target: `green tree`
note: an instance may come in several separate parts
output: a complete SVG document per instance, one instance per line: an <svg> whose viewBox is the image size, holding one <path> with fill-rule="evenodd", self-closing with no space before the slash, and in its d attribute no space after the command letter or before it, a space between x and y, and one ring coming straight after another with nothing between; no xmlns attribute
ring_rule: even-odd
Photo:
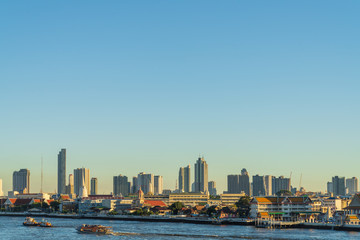
<svg viewBox="0 0 360 240"><path fill-rule="evenodd" d="M216 210L217 206L210 206L206 211L206 215L207 213L209 217L210 217L217 213L217 208Z"/></svg>
<svg viewBox="0 0 360 240"><path fill-rule="evenodd" d="M177 215L180 209L181 210L184 206L185 205L181 202L177 202L173 203L170 207L170 208L173 214Z"/></svg>
<svg viewBox="0 0 360 240"><path fill-rule="evenodd" d="M59 211L59 207L60 203L59 201L52 201L50 204L51 208L55 211Z"/></svg>
<svg viewBox="0 0 360 240"><path fill-rule="evenodd" d="M281 190L277 192L276 195L279 196L292 196L292 195L291 191L285 190Z"/></svg>
<svg viewBox="0 0 360 240"><path fill-rule="evenodd" d="M45 209L49 209L50 206L49 205L47 202L43 202L42 204L42 208Z"/></svg>
<svg viewBox="0 0 360 240"><path fill-rule="evenodd" d="M118 215L119 213L117 211L113 210L109 212L108 215Z"/></svg>
<svg viewBox="0 0 360 240"><path fill-rule="evenodd" d="M42 204L40 203L34 203L29 206L30 209L35 208L41 209L42 208Z"/></svg>
<svg viewBox="0 0 360 240"><path fill-rule="evenodd" d="M241 217L247 217L249 215L250 211L250 204L251 198L248 196L242 196L235 204L238 209L238 212Z"/></svg>

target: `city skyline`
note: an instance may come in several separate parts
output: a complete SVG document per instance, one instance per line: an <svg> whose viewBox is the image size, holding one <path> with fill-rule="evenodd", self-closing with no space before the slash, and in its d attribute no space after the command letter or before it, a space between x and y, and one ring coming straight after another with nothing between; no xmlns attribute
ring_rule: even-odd
<svg viewBox="0 0 360 240"><path fill-rule="evenodd" d="M241 174L236 175L232 174L227 174L227 188L223 189L216 188L216 181L208 181L208 165L203 157L198 157L194 165L194 181L190 183L192 190L186 192L214 192L207 189L209 185L203 186L203 191L199 188L207 182L219 195L221 192L228 193L239 193L243 192L249 195L256 196L262 196L275 195L278 191L283 190L292 191L292 188L299 190L303 189L308 190L301 185L302 177L301 173L299 185L291 184L291 180L292 171L289 179L282 175L278 177L270 175L250 175L244 167L241 171ZM180 167L179 175L174 188L167 188L163 186L164 181L163 176L155 175L151 173L141 172L134 176L132 183L129 181L123 186L117 179L124 178L129 179L124 175L114 176L111 188L114 191L108 191L109 186L102 191L103 194L111 193L115 195L139 191L140 188L144 189L144 192L158 195L162 193L163 189L170 190L176 192L184 192L178 183L185 173L191 176L190 164L185 167ZM73 169L74 174L69 174L69 186L65 185L65 193L68 194L72 192L77 195L85 189L86 195L91 195L101 194L98 190L98 182L96 177L90 175L90 169L86 168ZM353 194L358 191L358 177L347 178L350 176L333 176L331 182L327 182L324 187L327 191L317 190L311 190L315 192L330 192L337 195ZM20 185L28 185L30 182L30 169L20 169L20 171L14 171L13 176L13 185L12 192L16 188L21 188L15 179L24 178L21 173L27 171L26 181L28 182ZM66 149L62 148L58 155L57 167L59 172L64 172L62 160L66 159ZM250 181L250 176L252 176L253 181ZM55 191L52 193L61 193ZM249 194L251 186L251 194ZM58 174L57 179L60 179Z"/></svg>
<svg viewBox="0 0 360 240"><path fill-rule="evenodd" d="M349 5L334 1L320 2L227 1L222 3L213 1L159 2L142 1L135 3L110 0L106 2L73 2L69 5L40 0L38 1L2 2L3 12L0 16L2 27L0 67L0 97L1 115L0 160L2 164L0 174L5 195L12 187L12 172L26 168L31 171L30 191L40 191L42 156L44 169L43 192L57 192L57 154L61 148L66 148L66 173L80 167L89 168L92 177L97 177L99 193L112 191L112 178L120 173L130 178L143 171L163 176L164 189L174 189L180 168L189 164L194 168L194 157L204 154L209 167L208 180L215 181L219 192L227 189L227 175L238 175L244 167L252 178L255 174L290 177L293 186L301 186L310 191L326 190L326 184L333 176L358 177L359 162L360 118L359 46L360 32L353 30L358 28L360 3L353 1Z"/></svg>

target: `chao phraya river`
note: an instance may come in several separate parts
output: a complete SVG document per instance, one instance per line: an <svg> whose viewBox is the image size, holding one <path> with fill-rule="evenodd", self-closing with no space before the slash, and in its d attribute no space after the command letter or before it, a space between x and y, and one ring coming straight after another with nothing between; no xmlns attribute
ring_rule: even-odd
<svg viewBox="0 0 360 240"><path fill-rule="evenodd" d="M181 239L285 239L360 239L360 232L352 232L325 230L297 229L261 229L250 226L232 226L178 223L139 222L135 221L99 220L48 218L49 222L53 223L54 228L26 227L22 225L25 217L8 217L0 216L0 239L96 239L172 239L176 240ZM81 234L77 232L75 228L82 224L99 224L107 226L113 226L113 231L117 234L103 236L88 234ZM41 218L35 220L41 221Z"/></svg>

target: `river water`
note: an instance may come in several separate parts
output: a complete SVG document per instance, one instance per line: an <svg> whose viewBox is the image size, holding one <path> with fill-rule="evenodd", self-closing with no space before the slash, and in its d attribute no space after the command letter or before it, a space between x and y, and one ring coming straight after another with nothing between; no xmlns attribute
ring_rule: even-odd
<svg viewBox="0 0 360 240"><path fill-rule="evenodd" d="M24 217L8 217L0 216L0 239L95 239L127 239L131 240L146 239L172 239L176 240L183 239L276 239L360 239L360 232L349 232L326 230L292 229L276 229L272 230L255 228L251 226L234 226L210 225L179 223L166 223L144 222L130 221L108 220L70 219L51 218L47 219L56 227L52 228L26 227L22 225ZM82 224L99 224L107 226L113 226L113 231L117 234L103 236L99 235L85 234L78 233L75 228ZM35 219L39 221L42 219Z"/></svg>

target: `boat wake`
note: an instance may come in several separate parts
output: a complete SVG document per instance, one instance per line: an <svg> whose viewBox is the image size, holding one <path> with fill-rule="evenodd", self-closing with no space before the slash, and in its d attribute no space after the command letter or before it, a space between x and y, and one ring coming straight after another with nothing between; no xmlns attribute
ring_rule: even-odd
<svg viewBox="0 0 360 240"><path fill-rule="evenodd" d="M228 236L208 235L200 235L180 234L176 234L156 233L145 233L147 234L142 233L138 233L122 232L123 233L117 232L111 232L113 233L109 233L109 235L120 236L134 236L153 237L181 237L190 238L209 239L227 239L231 238L236 239L257 239L253 237L243 236Z"/></svg>

